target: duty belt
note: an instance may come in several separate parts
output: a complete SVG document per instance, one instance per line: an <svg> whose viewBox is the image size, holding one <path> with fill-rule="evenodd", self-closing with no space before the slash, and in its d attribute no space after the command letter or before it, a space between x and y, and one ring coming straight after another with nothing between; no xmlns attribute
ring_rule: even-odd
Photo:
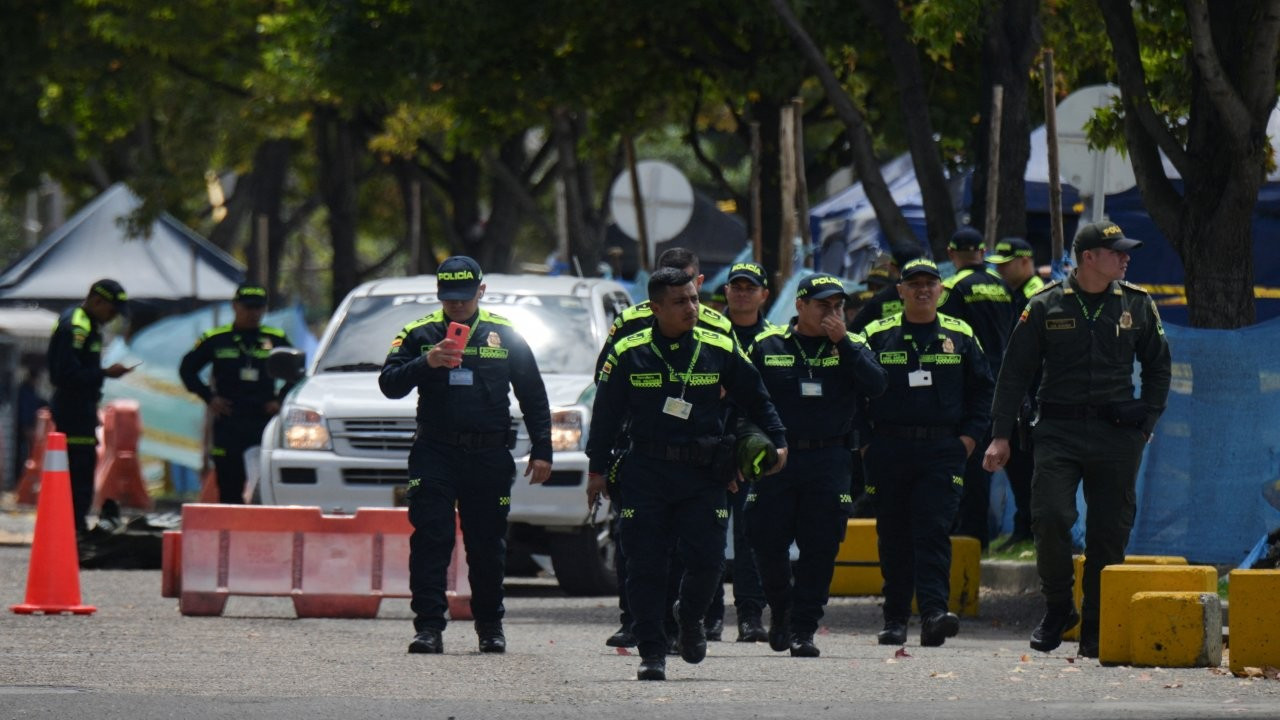
<svg viewBox="0 0 1280 720"><path fill-rule="evenodd" d="M438 433L431 433L420 425L418 431L420 437L436 440L445 444L472 450L476 449L513 448L515 444L516 434L514 430L501 432L483 433L450 432Z"/></svg>
<svg viewBox="0 0 1280 720"><path fill-rule="evenodd" d="M788 434L787 439L788 448L792 450L799 450L820 449L834 447L849 447L850 434L843 434L820 439L798 438Z"/></svg>
<svg viewBox="0 0 1280 720"><path fill-rule="evenodd" d="M1047 419L1060 419L1079 420L1095 418L1101 418L1106 419L1111 417L1112 405L1064 404L1048 402L1041 402L1039 408L1039 417Z"/></svg>
<svg viewBox="0 0 1280 720"><path fill-rule="evenodd" d="M697 443L675 444L640 441L632 442L632 451L648 457L667 461L685 463L695 466L705 466L713 463L717 445L704 445Z"/></svg>
<svg viewBox="0 0 1280 720"><path fill-rule="evenodd" d="M932 440L958 436L955 426L911 425L877 424L874 428L874 435L881 437L916 440Z"/></svg>

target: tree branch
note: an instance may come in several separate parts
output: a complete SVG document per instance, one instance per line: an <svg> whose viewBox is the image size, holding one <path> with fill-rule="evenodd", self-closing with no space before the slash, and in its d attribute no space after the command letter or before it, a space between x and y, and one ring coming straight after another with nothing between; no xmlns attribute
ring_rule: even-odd
<svg viewBox="0 0 1280 720"><path fill-rule="evenodd" d="M733 187L724 175L721 166L710 159L700 146L697 124L698 111L702 98L702 87L699 86L690 109L686 139L686 143L691 147L697 160L712 176L720 188L735 201L739 207L745 206L745 200Z"/></svg>
<svg viewBox="0 0 1280 720"><path fill-rule="evenodd" d="M532 219L535 225L548 237L554 239L558 236L556 230L543 215L534 198L530 193L524 181L494 153L490 150L484 156L496 181L508 190L515 199L518 206L523 213Z"/></svg>
<svg viewBox="0 0 1280 720"><path fill-rule="evenodd" d="M1266 119L1276 104L1277 49L1280 44L1280 0L1267 0L1261 3L1258 20L1253 26L1253 45L1246 53L1247 60L1244 72L1244 100L1251 115L1260 115Z"/></svg>
<svg viewBox="0 0 1280 720"><path fill-rule="evenodd" d="M1248 141L1249 130L1252 124L1248 111L1227 76L1218 56L1211 33L1207 0L1186 0L1187 19L1193 47L1193 57L1203 79L1208 96L1223 120L1220 126L1229 131L1228 142L1237 147L1243 147Z"/></svg>

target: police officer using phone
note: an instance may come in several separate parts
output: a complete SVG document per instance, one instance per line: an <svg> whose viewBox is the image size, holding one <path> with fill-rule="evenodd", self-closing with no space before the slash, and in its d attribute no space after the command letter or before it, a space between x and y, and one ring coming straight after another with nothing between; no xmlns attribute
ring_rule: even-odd
<svg viewBox="0 0 1280 720"><path fill-rule="evenodd" d="M414 530L410 538L410 589L416 636L407 649L411 653L443 653L442 633L446 625L446 573L455 545L455 508L461 523L469 566L474 624L481 653L505 653L503 590L507 523L515 468L510 449L515 445L508 390L514 389L531 442L530 459L525 474L536 485L550 477L552 456L550 409L544 385L530 347L508 319L478 307L485 290L481 267L470 256L452 256L439 265L436 284L443 308L405 326L393 339L378 382L387 398L399 398L418 390L417 433L409 456L408 515ZM466 346L445 336L451 322L468 326Z"/></svg>
<svg viewBox="0 0 1280 720"><path fill-rule="evenodd" d="M878 545L884 584L884 628L877 637L881 645L905 644L913 596L917 600L922 620L920 638L922 646L939 646L959 631L959 618L948 610L951 545L949 536L963 492L963 472L966 459L986 432L993 384L982 349L968 324L936 311L942 288L939 270L931 260L919 258L904 265L899 289L904 312L867 326L867 343L888 375L888 389L878 397L867 398L866 405L871 440L864 451L868 488L876 497Z"/></svg>

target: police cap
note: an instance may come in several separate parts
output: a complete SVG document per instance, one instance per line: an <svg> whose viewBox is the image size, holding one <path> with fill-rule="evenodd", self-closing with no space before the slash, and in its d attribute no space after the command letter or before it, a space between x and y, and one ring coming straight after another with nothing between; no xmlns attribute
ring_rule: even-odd
<svg viewBox="0 0 1280 720"><path fill-rule="evenodd" d="M988 257L988 261L994 264L1003 264L1022 257L1032 258L1034 253L1030 244L1021 238L1011 237L1000 240L995 247L995 254Z"/></svg>
<svg viewBox="0 0 1280 720"><path fill-rule="evenodd" d="M478 263L472 258L465 256L451 256L440 264L437 271L437 278L438 296L442 300L464 301L473 299L483 278L483 273Z"/></svg>
<svg viewBox="0 0 1280 720"><path fill-rule="evenodd" d="M950 249L960 251L969 251L981 249L983 246L983 236L976 229L967 226L963 226L956 231L950 239L948 246Z"/></svg>
<svg viewBox="0 0 1280 720"><path fill-rule="evenodd" d="M268 302L268 294L266 288L255 283L245 283L238 286L234 296L234 302L238 303L248 308L263 308L267 306Z"/></svg>
<svg viewBox="0 0 1280 720"><path fill-rule="evenodd" d="M799 284L796 295L797 299L820 299L836 295L847 296L842 281L833 275L821 273L817 273L805 277Z"/></svg>
<svg viewBox="0 0 1280 720"><path fill-rule="evenodd" d="M753 262L740 262L731 266L727 279L730 283L734 280L740 278L745 279L758 286L767 287L768 285L767 277L762 266Z"/></svg>
<svg viewBox="0 0 1280 720"><path fill-rule="evenodd" d="M128 296L120 283L112 279L103 278L93 283L90 289L90 293L99 296L112 304L118 313L127 317L129 313Z"/></svg>
<svg viewBox="0 0 1280 720"><path fill-rule="evenodd" d="M936 264L932 261L926 258L918 258L907 263L901 270L901 279L906 280L913 276L922 274L931 276L941 280L941 274Z"/></svg>
<svg viewBox="0 0 1280 720"><path fill-rule="evenodd" d="M1120 227L1114 223L1105 221L1083 225L1079 228L1074 239L1074 252L1079 253L1089 249L1106 248L1116 251L1127 252L1142 246L1142 242L1134 239L1125 237Z"/></svg>

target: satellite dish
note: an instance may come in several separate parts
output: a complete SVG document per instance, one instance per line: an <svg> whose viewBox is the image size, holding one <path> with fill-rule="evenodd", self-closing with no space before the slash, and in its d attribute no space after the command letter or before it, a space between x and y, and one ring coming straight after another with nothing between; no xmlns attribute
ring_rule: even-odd
<svg viewBox="0 0 1280 720"><path fill-rule="evenodd" d="M1111 195L1123 192L1135 186L1136 180L1130 161L1114 149L1099 151L1090 149L1084 127L1098 109L1110 106L1113 98L1120 97L1120 89L1110 84L1085 87L1069 95L1056 108L1058 131L1059 159L1059 171L1063 180L1074 187L1084 196Z"/></svg>
<svg viewBox="0 0 1280 720"><path fill-rule="evenodd" d="M651 267L657 243L675 238L687 225L693 213L694 197L692 186L682 173L669 163L649 160L637 163L635 168L639 186L649 244L648 250ZM616 225L629 237L639 240L639 230L632 181L629 170L618 175L613 183L610 194L611 211Z"/></svg>

